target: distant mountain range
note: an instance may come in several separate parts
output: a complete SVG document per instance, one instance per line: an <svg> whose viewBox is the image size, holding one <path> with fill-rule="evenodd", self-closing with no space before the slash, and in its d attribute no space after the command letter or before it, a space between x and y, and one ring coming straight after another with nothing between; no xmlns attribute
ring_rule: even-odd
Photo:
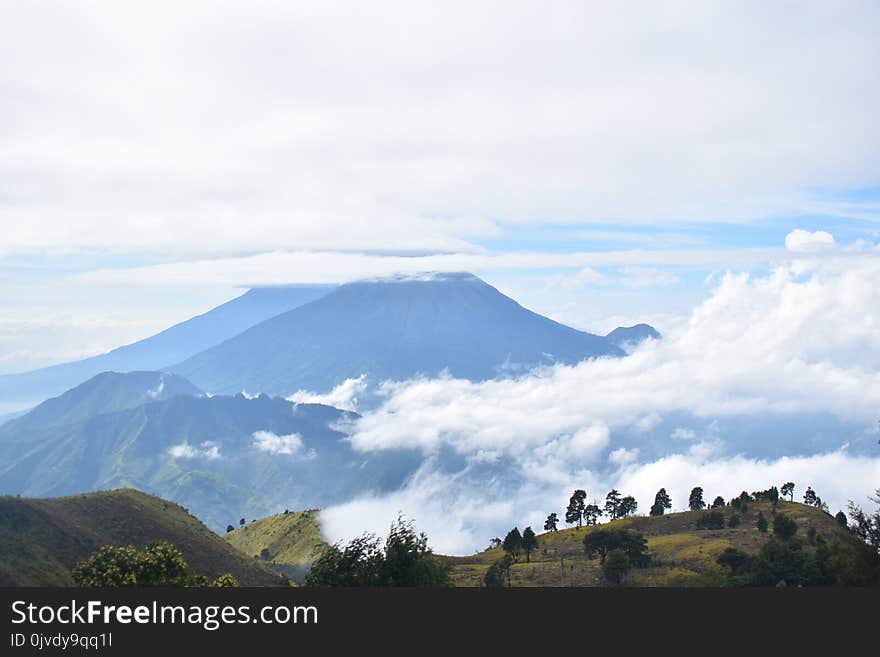
<svg viewBox="0 0 880 657"><path fill-rule="evenodd" d="M35 403L59 394L99 373L107 371L162 370L221 342L260 322L327 294L334 286L289 286L252 289L238 297L208 312L173 326L149 338L120 347L102 355L18 374L0 375L0 400L7 402Z"/></svg>
<svg viewBox="0 0 880 657"><path fill-rule="evenodd" d="M455 377L477 380L522 373L537 365L578 362L584 359L603 356L622 356L625 352L606 338L570 328L526 309L475 276L463 272L422 277L385 279L345 284L321 298L260 323L230 339L169 368L208 392L226 394L246 391L288 396L300 389L323 392L349 378L365 374L376 380L402 380L421 375L435 376L444 371Z"/></svg>
<svg viewBox="0 0 880 657"><path fill-rule="evenodd" d="M288 505L310 508L347 500L359 492L394 490L418 466L419 456L411 452L363 456L353 451L343 432L336 427L352 417L349 413L318 404L294 404L282 398L233 396L196 396L200 391L179 377L158 373L137 372L126 374L103 374L0 427L0 494L18 494L38 497L63 495L92 490L133 487L183 503L217 530L243 515L268 515ZM157 391L163 381L166 385L153 401L130 407L142 395ZM119 393L102 398L100 392L112 384Z"/></svg>

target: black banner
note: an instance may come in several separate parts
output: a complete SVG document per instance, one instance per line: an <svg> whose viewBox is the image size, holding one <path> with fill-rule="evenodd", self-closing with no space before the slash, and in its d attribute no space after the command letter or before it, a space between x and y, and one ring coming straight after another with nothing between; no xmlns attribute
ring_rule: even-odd
<svg viewBox="0 0 880 657"><path fill-rule="evenodd" d="M816 647L815 641L840 637L858 627L872 628L880 599L877 589L469 589L438 590L392 589L54 589L0 588L3 610L2 655L59 654L153 655L196 647L214 654L283 650L285 655L304 649L355 649L381 646L384 653L413 652L419 646L473 651L486 640L491 647L580 645L592 638L615 638L627 647L623 655L639 644L653 649L708 645L765 650L768 645Z"/></svg>

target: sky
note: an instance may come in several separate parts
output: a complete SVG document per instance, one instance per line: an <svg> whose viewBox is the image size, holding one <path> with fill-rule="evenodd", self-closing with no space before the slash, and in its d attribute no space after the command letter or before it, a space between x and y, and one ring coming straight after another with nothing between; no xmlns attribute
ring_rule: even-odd
<svg viewBox="0 0 880 657"><path fill-rule="evenodd" d="M686 411L696 416L816 409L868 428L877 390L879 304L875 291L880 239L880 40L877 2L418 2L102 2L0 1L0 300L0 375L105 352L210 309L253 285L346 281L403 271L468 270L529 308L578 328L604 333L617 325L648 321L670 338L600 373L614 381L631 380L633 366L645 369L634 398L661 415ZM646 463L613 445L617 429L645 419L612 399L575 427L564 424L543 442L566 434L589 454L594 442L618 457L602 485L638 466L724 472L738 455L701 450ZM469 388L460 382L401 384L355 436L364 449L379 449L407 431L405 412L389 423L387 412L407 399L424 413L449 405L451 391L484 399L529 399L524 389ZM570 391L599 373L574 367L540 380L548 390ZM477 456L487 445L467 445L438 413L435 441ZM705 388L663 397L673 382L709 368ZM414 499L439 485L473 491L427 468ZM858 461L865 480L878 480L876 461ZM723 355L732 341L753 359L741 372L742 354ZM856 459L841 446L817 459ZM567 471L553 480L561 491L578 477ZM797 464L827 473L830 460ZM457 549L474 543L462 526ZM483 436L477 417L467 434ZM403 500L375 501L384 510Z"/></svg>

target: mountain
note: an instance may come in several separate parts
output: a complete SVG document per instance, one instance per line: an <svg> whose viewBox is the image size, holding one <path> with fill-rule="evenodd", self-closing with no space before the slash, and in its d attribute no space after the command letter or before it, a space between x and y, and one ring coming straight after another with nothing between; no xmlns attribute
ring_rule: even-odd
<svg viewBox="0 0 880 657"><path fill-rule="evenodd" d="M239 552L179 505L135 490L115 490L51 499L0 497L0 586L73 586L70 572L74 565L105 545L145 547L149 542L167 540L180 550L193 571L214 578L224 573L232 573L243 586L278 586L283 584L282 580L258 561Z"/></svg>
<svg viewBox="0 0 880 657"><path fill-rule="evenodd" d="M725 518L724 529L699 529L697 521L715 510L692 511L654 516L636 516L592 527L562 529L538 535L538 548L533 551L529 563L522 559L510 567L510 582L513 587L605 586L599 558L590 559L586 556L583 543L584 537L600 528L632 530L645 536L652 564L645 568L632 568L624 579L624 585L640 587L679 587L732 585L726 578L727 569L717 564L716 559L725 549L732 548L754 557L769 539L756 528L758 514L762 513L772 526L774 514L779 513L794 521L798 528L794 541L801 555L812 556L823 543L831 550L830 567L841 584L853 584L866 577L872 577L872 568L864 563L865 545L832 516L814 507L794 502L781 501L774 507L769 501L751 503L743 514L730 507L719 509ZM452 564L455 586L481 586L487 569L504 555L502 548L492 548L470 556L445 558ZM729 527L729 521L734 515L740 520L737 527ZM773 586L779 581L774 578L766 585ZM786 563L788 570L792 570L793 563Z"/></svg>
<svg viewBox="0 0 880 657"><path fill-rule="evenodd" d="M153 336L94 357L44 368L30 372L0 376L0 398L5 402L35 403L56 395L103 371L161 370L234 336L259 322L314 300L328 293L333 286L288 286L251 289L242 295L203 314L173 326Z"/></svg>
<svg viewBox="0 0 880 657"><path fill-rule="evenodd" d="M636 345L647 339L661 339L661 334L655 329L649 325L643 323L628 327L618 327L606 335L606 339L616 346L622 349Z"/></svg>
<svg viewBox="0 0 880 657"><path fill-rule="evenodd" d="M282 398L233 396L200 397L181 395L60 425L38 423L27 416L0 426L0 492L39 497L67 495L83 491L134 487L185 505L217 531L245 516L256 517L271 514L288 507L311 508L344 501L361 492L395 490L418 465L420 458L414 451L363 455L354 451L337 425L356 417L331 407L314 404L294 404Z"/></svg>
<svg viewBox="0 0 880 657"><path fill-rule="evenodd" d="M178 395L200 396L202 392L185 379L177 375L160 372L140 371L124 373L103 372L57 397L49 399L19 418L10 420L8 430L28 430L68 424L85 420L94 416L136 407L148 402L166 400Z"/></svg>
<svg viewBox="0 0 880 657"><path fill-rule="evenodd" d="M300 582L308 570L313 560L318 557L327 544L322 538L317 510L297 511L286 511L283 513L249 522L226 533L224 537L231 545L244 554L262 559L267 567L288 577L295 582Z"/></svg>
<svg viewBox="0 0 880 657"><path fill-rule="evenodd" d="M624 352L604 337L572 329L526 309L472 274L454 273L374 280L345 284L317 300L267 320L226 341L169 368L209 392L226 394L244 391L288 396L300 389L324 392L347 379L367 374L375 380L406 379L421 375L435 376L445 371L454 376L478 381L518 373L540 364L569 363L600 356L621 356Z"/></svg>

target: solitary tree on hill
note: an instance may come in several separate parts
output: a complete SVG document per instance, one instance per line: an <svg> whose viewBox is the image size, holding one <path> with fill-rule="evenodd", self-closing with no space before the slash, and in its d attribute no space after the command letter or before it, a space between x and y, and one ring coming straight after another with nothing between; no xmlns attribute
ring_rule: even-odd
<svg viewBox="0 0 880 657"><path fill-rule="evenodd" d="M577 523L579 529L582 525L586 494L584 490L576 489L570 499L569 504L566 510L565 519L566 523L571 524Z"/></svg>
<svg viewBox="0 0 880 657"><path fill-rule="evenodd" d="M712 504L712 508L720 508L725 506L725 501L723 497L719 496L717 496L714 500Z"/></svg>
<svg viewBox="0 0 880 657"><path fill-rule="evenodd" d="M530 562L530 554L538 545L538 540L533 530L528 525L522 533L522 548L526 555L527 563Z"/></svg>
<svg viewBox="0 0 880 657"><path fill-rule="evenodd" d="M233 531L234 529L233 525L229 524L228 526L227 524L226 532L228 533Z"/></svg>
<svg viewBox="0 0 880 657"><path fill-rule="evenodd" d="M504 540L502 546L505 552L510 555L514 562L518 561L523 545L522 535L516 526L513 529L509 531Z"/></svg>
<svg viewBox="0 0 880 657"><path fill-rule="evenodd" d="M650 510L650 516L661 516L664 514L665 510L671 508L671 500L664 487L662 488L656 494L654 503Z"/></svg>
<svg viewBox="0 0 880 657"><path fill-rule="evenodd" d="M703 499L703 488L698 486L693 488L689 497L689 510L702 510L706 505Z"/></svg>
<svg viewBox="0 0 880 657"><path fill-rule="evenodd" d="M544 524L544 531L557 531L558 518L557 514L554 512L549 514Z"/></svg>
<svg viewBox="0 0 880 657"><path fill-rule="evenodd" d="M803 499L805 504L812 506L816 505L817 496L814 490L810 486L805 491Z"/></svg>
<svg viewBox="0 0 880 657"><path fill-rule="evenodd" d="M795 486L794 482L787 482L781 486L780 491L781 495L785 496L789 496L790 499L793 503L793 497Z"/></svg>

